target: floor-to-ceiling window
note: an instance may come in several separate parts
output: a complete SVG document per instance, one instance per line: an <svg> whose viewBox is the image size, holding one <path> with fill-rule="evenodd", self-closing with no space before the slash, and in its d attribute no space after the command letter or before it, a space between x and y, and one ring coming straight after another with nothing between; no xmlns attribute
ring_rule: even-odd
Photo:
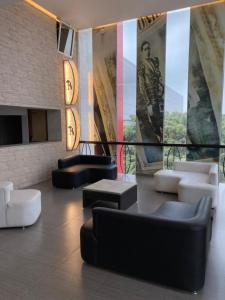
<svg viewBox="0 0 225 300"><path fill-rule="evenodd" d="M188 86L188 68L189 48L190 26L190 9L188 8L182 10L174 11L167 13L166 51L166 68L165 91L165 101L164 124L164 134L163 143L170 143L179 144L186 143L187 125L187 108ZM186 148L168 147L164 147L164 166L170 168L173 160L178 158L184 160L186 159Z"/></svg>
<svg viewBox="0 0 225 300"><path fill-rule="evenodd" d="M164 166L170 168L174 159L206 161L219 161L219 150L214 145L225 145L225 114L224 95L222 100L224 53L225 29L224 17L225 13L225 3L219 3L147 16L87 31L81 31L79 40L80 76L81 81L88 79L88 83L80 82L80 101L86 101L81 110L81 116L83 125L82 134L82 139L99 141L101 145L94 147L93 152L101 154L109 154L116 157L120 172L135 173L136 171L149 174ZM114 141L136 143L147 143L144 145L115 146L106 143ZM223 149L220 152L221 170L223 165L225 155ZM175 145L171 147L161 146L169 143ZM93 77L88 66L93 68ZM90 98L90 90L95 91ZM177 143L185 146L176 147Z"/></svg>
<svg viewBox="0 0 225 300"><path fill-rule="evenodd" d="M137 54L137 19L123 22L123 123L124 137L124 141L131 142L136 142L136 76ZM127 147L124 147L124 170L128 173L134 174L136 171L136 150L135 146L131 146Z"/></svg>

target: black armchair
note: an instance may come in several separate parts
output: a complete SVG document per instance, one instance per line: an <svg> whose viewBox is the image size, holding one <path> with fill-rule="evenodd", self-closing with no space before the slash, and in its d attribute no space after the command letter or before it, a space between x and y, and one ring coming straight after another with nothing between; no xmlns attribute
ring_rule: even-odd
<svg viewBox="0 0 225 300"><path fill-rule="evenodd" d="M204 282L208 248L211 234L211 199L204 197L196 204L172 202L168 202L164 204L154 213L150 215L138 214L134 214L127 211L121 211L104 208L93 208L93 223L91 220L82 226L80 234L81 242L81 255L84 261L90 264L124 273L147 280L189 291L196 291L202 288Z"/></svg>

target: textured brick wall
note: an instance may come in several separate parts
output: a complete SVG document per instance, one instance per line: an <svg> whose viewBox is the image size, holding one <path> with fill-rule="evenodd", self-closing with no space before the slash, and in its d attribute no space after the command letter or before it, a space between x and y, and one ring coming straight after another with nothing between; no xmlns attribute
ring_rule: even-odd
<svg viewBox="0 0 225 300"><path fill-rule="evenodd" d="M61 109L62 125L62 142L41 143L35 144L6 147L0 147L0 180L10 180L14 182L15 186L20 187L28 186L50 178L52 169L56 167L58 158L67 155L65 143L65 122L64 101L63 78L63 56L57 53L56 30L55 21L46 16L25 3L20 4L0 7L0 26L1 30L0 39L0 105L9 105L29 107Z"/></svg>

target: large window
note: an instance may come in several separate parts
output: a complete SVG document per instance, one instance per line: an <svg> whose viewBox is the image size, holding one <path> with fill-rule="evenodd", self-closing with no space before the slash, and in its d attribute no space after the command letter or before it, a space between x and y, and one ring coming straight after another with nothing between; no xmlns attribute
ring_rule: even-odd
<svg viewBox="0 0 225 300"><path fill-rule="evenodd" d="M190 23L190 8L182 10L169 12L167 15L167 24L166 47L166 75L165 98L164 129L164 143L186 143L187 104L188 90L188 69L189 47ZM175 149L177 148L171 149L168 147L164 147L164 166L170 167L174 156L185 160L186 156L186 148Z"/></svg>
<svg viewBox="0 0 225 300"><path fill-rule="evenodd" d="M135 147L136 146L122 147L118 146L116 155L122 157L119 162L120 166L119 171L134 173L138 171L149 174L162 167L162 159L165 167L170 168L174 159L208 161L218 161L219 155L215 155L213 145L218 145L221 136L221 144L225 145L225 88L223 92L223 109L221 109L221 94L225 28L224 25L225 3L208 5L152 15L92 30L80 31L79 36L80 101L81 105L81 123L82 139L86 140L138 142L155 143L184 144L184 147L164 147L156 145ZM225 157L225 151L221 151L221 170ZM205 144L212 144L212 149L203 150ZM115 150L103 152L116 154ZM185 144L192 144L187 150ZM103 144L106 149L112 146ZM215 133L217 128L217 138ZM199 147L194 145L204 145Z"/></svg>
<svg viewBox="0 0 225 300"><path fill-rule="evenodd" d="M131 20L129 21L123 22L123 120L124 136L124 140L130 142L136 142L136 75L137 53L137 20ZM134 174L136 170L136 152L134 146L130 146L124 148L124 169L129 173Z"/></svg>
<svg viewBox="0 0 225 300"><path fill-rule="evenodd" d="M93 110L94 112L93 103L93 64L92 59L93 61L92 48L92 29L88 29L79 31L78 39L79 41L78 55L79 59L79 93L80 107L81 129L81 140L94 141L94 121ZM89 147L83 146L81 150L85 153L94 153L94 146L90 145Z"/></svg>

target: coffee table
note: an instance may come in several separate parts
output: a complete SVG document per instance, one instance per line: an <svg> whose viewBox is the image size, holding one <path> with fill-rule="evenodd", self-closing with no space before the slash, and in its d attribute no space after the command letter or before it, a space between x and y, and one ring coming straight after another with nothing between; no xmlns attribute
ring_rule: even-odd
<svg viewBox="0 0 225 300"><path fill-rule="evenodd" d="M110 180L104 179L92 184L87 186L83 188L83 207L92 206L95 202L100 200L118 203L118 209L125 210L137 201L137 184L129 182L117 180Z"/></svg>

